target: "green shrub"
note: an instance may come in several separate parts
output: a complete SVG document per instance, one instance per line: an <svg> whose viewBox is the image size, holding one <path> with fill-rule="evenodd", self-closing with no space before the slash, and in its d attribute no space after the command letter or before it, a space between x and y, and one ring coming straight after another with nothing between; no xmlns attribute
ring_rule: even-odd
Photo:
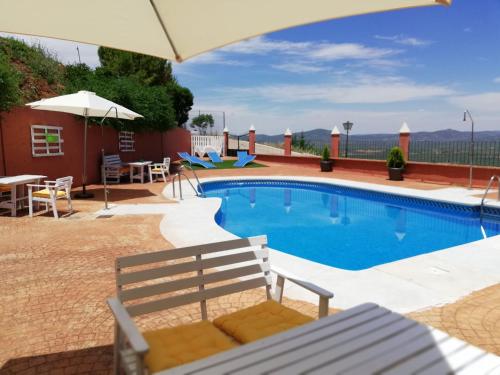
<svg viewBox="0 0 500 375"><path fill-rule="evenodd" d="M325 161L329 161L330 159L330 151L328 147L328 146L325 145L322 151L322 160Z"/></svg>
<svg viewBox="0 0 500 375"><path fill-rule="evenodd" d="M20 103L21 94L19 86L21 75L10 65L8 60L5 55L4 56L0 50L0 111L8 111L13 106Z"/></svg>
<svg viewBox="0 0 500 375"><path fill-rule="evenodd" d="M49 85L51 85L62 82L64 73L64 67L57 59L56 55L52 53L44 47L39 44L37 45L30 46L19 40L11 38L0 38L0 50L4 53L9 56L12 61L18 61L24 64L31 69L33 75L37 78L46 80Z"/></svg>
<svg viewBox="0 0 500 375"><path fill-rule="evenodd" d="M121 105L144 116L133 121L114 119L109 119L104 122L117 129L134 131L138 132L147 130L164 131L176 127L175 113L171 97L167 86L145 86L134 77L114 77L99 70L94 71L84 64L66 66L66 82L65 93L68 94L83 90L95 92L96 94Z"/></svg>
<svg viewBox="0 0 500 375"><path fill-rule="evenodd" d="M392 168L401 168L405 166L406 162L404 159L403 153L400 147L393 147L390 151L387 160L387 167Z"/></svg>

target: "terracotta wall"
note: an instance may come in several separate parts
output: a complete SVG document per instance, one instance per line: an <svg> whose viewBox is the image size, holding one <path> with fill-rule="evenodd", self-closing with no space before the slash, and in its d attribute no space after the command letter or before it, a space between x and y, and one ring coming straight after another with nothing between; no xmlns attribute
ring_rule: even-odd
<svg viewBox="0 0 500 375"><path fill-rule="evenodd" d="M73 115L57 112L41 111L23 107L17 107L7 113L1 113L0 154L0 175L39 174L45 175L52 179L71 174L75 180L75 187L81 184L83 168L83 146L84 122L82 118ZM164 156L171 156L175 161L178 157L175 152L179 150L190 151L190 133L183 129L176 129L163 133L148 132L135 134L135 152L118 152L118 131L105 126L102 133L98 125L89 126L87 154L87 174L89 183L95 183L100 181L101 150L103 146L106 154L114 154L118 153L123 161L146 160L161 161ZM58 156L33 157L31 147L31 125L44 125L59 126L63 128L62 134L64 155Z"/></svg>
<svg viewBox="0 0 500 375"><path fill-rule="evenodd" d="M164 153L166 157L171 157L173 161L180 159L176 152L186 152L191 153L191 133L184 129L180 128L176 128L164 133L163 141L163 147Z"/></svg>
<svg viewBox="0 0 500 375"><path fill-rule="evenodd" d="M444 184L468 185L469 171L469 166L465 165L458 165L430 163L408 162L405 172L405 178L414 180ZM387 176L387 169L385 161L375 160L353 159L338 158L334 159L334 170L365 173L383 176ZM265 162L265 161L298 165L316 166L319 171L319 158L315 157L286 156L278 155L258 155L257 160ZM476 166L473 171L473 185L484 188L489 179L492 175L500 175L500 168L494 167L482 167Z"/></svg>

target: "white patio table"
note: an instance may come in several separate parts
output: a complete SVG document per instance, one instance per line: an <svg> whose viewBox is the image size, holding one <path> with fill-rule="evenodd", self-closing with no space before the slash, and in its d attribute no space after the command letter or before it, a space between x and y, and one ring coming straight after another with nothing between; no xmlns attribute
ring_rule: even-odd
<svg viewBox="0 0 500 375"><path fill-rule="evenodd" d="M130 182L133 184L134 180L138 180L142 183L144 183L144 171L146 166L150 165L153 161L144 161L140 162L132 162L128 163L130 167Z"/></svg>
<svg viewBox="0 0 500 375"><path fill-rule="evenodd" d="M41 175L17 175L19 176L3 177L0 178L0 185L5 185L11 187L11 195L10 200L5 201L0 203L1 207L7 208L11 208L11 216L15 217L17 213L18 202L21 202L21 207L23 207L24 200L26 199L24 188L19 189L19 197L17 193L18 186L23 185L30 183L40 184L40 180L47 178L47 176Z"/></svg>
<svg viewBox="0 0 500 375"><path fill-rule="evenodd" d="M183 374L287 374L346 374L353 375L376 374L489 374L500 374L500 357L477 348L436 329L420 324L401 315L372 303L367 303L321 319L297 328L188 364L158 373L166 375Z"/></svg>

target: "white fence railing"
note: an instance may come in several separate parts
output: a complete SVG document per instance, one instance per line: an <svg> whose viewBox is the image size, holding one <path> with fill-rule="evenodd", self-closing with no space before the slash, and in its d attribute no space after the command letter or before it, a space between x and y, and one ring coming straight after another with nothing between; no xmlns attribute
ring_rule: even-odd
<svg viewBox="0 0 500 375"><path fill-rule="evenodd" d="M223 154L224 150L224 136L213 136L195 135L191 135L191 148L192 146L191 153L193 155L197 154L202 157L206 152L210 151L214 151L221 155Z"/></svg>

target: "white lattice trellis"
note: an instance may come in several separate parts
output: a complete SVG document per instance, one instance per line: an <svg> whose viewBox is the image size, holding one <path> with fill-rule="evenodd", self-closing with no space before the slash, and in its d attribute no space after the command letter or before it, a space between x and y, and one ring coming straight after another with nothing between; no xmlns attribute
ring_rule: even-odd
<svg viewBox="0 0 500 375"><path fill-rule="evenodd" d="M64 141L62 138L62 127L58 127L45 125L31 125L32 157L37 157L54 156L65 155L62 148Z"/></svg>
<svg viewBox="0 0 500 375"><path fill-rule="evenodd" d="M134 152L135 150L135 137L134 132L128 131L120 131L119 134L119 150L122 152Z"/></svg>

